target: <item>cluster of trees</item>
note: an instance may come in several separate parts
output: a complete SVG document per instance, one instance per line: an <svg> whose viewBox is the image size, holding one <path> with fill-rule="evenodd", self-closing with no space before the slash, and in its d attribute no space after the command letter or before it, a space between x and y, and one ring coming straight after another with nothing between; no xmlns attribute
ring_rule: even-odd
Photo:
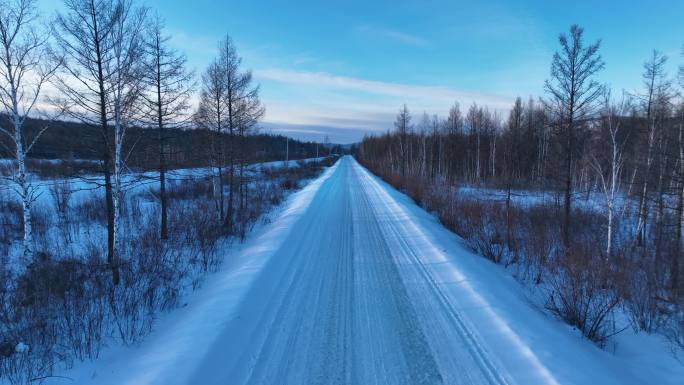
<svg viewBox="0 0 684 385"><path fill-rule="evenodd" d="M555 203L546 214L553 227L548 235L556 240L551 254L557 255L556 266L574 258L580 245L591 237L591 248L584 248L594 260L604 261L609 274L630 273L630 285L641 287L646 293L623 292L624 301L658 319L657 314L678 314L672 308L683 309L682 252L684 217L684 103L676 86L684 87L684 68L680 72L678 81L665 72L667 57L655 50L644 63L642 91L613 95L608 87L598 83L597 74L604 68L599 41L588 45L579 26L571 26L569 33L560 35L560 48L552 59L551 76L545 84L546 96L538 100L517 98L506 118L474 103L463 116L458 104L452 107L446 120L425 114L415 125L406 105L400 110L394 124L395 130L384 135L364 138L358 149L359 158L371 168L428 205L448 204L440 200L430 203L426 186L444 190L462 183L503 190L502 205L492 212L496 218L501 211L501 235L490 239L490 243L504 243L512 255L523 253L514 245L516 236L528 243L535 234L526 233L526 229L511 229L514 213L528 216L531 221L540 221L538 213L520 213L524 207L513 208L511 203L517 189L544 191L555 196ZM562 274L584 274L595 265L587 264L583 269L567 270ZM636 322L639 328L650 330L658 326L657 322ZM594 215L601 228L587 226L587 215ZM600 209L585 210L589 199ZM479 227L498 226L480 221ZM457 210L452 215L468 215ZM641 300L643 306L633 305Z"/></svg>
<svg viewBox="0 0 684 385"><path fill-rule="evenodd" d="M55 126L75 126L90 135L78 138L72 151L88 152L91 158L99 159L106 204L108 241L107 260L114 283L118 281L118 269L122 235L121 219L124 192L124 176L136 160L156 152L153 160L147 159L158 170L161 238L166 239L168 235L166 185L166 172L180 145L172 138L181 134L180 128L191 126L206 134L193 136L195 142L206 140L211 151L208 163L216 169L215 191L219 214L228 233L233 233L233 223L245 210L244 168L258 150L247 138L265 111L259 99L259 87L253 85L251 73L241 69L241 60L229 36L219 46L219 55L202 76L199 107L195 110L190 101L197 89L194 72L188 69L186 57L172 48L162 20L148 8L130 0L64 0L64 10L50 20L50 27L43 28L34 0L2 0L0 6L0 130L4 149L16 162L11 180L22 204L23 220L23 265L32 261L36 252L32 226L31 207L36 198L37 189L27 168L27 155L38 146L44 133ZM227 179L228 198L224 198L224 184ZM143 141L147 146L136 146Z"/></svg>
<svg viewBox="0 0 684 385"><path fill-rule="evenodd" d="M242 180L247 159L243 150L245 136L264 112L258 97L259 88L251 85L252 81L251 71L240 71L241 60L231 39L227 37L220 45L219 56L208 68L202 79L202 87L199 106L196 118L200 125L215 131L218 137L224 132L229 134L228 149L223 148L219 141L215 141L213 151L215 155L214 163L217 167L214 184L215 196L219 210L219 215L224 221L224 225L229 233L234 233L233 225L236 213L239 217L244 212L245 198ZM226 209L224 194L224 170L223 165L227 165L228 193ZM236 203L235 194L239 197Z"/></svg>

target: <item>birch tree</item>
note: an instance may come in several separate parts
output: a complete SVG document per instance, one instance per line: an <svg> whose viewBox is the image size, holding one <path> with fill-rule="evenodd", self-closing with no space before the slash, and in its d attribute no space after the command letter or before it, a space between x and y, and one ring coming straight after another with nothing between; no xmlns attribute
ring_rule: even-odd
<svg viewBox="0 0 684 385"><path fill-rule="evenodd" d="M601 112L600 131L600 143L592 158L592 163L600 183L600 187L605 199L607 226L606 231L606 247L605 251L607 259L611 257L613 248L614 221L621 211L616 208L617 204L621 178L624 164L623 153L626 138L621 134L621 119L625 114L627 105L624 96L618 104L613 104L610 91L605 89L603 99L603 107ZM601 154L607 154L607 159L601 159Z"/></svg>
<svg viewBox="0 0 684 385"><path fill-rule="evenodd" d="M116 5L114 22L111 35L112 41L112 60L108 62L106 69L108 88L112 90L110 101L110 107L113 111L114 139L114 168L113 199L114 221L114 255L119 254L122 249L123 230L121 221L124 195L123 176L126 170L127 153L122 152L127 130L140 116L140 99L143 88L144 30L147 10L133 5L132 1L120 0Z"/></svg>
<svg viewBox="0 0 684 385"><path fill-rule="evenodd" d="M36 189L27 170L26 157L48 126L44 126L31 135L25 128L26 118L35 113L43 87L55 71L56 66L46 66L46 36L38 30L37 22L36 0L0 0L0 114L5 116L0 121L0 132L8 136L14 148L10 150L16 162L11 179L22 206L23 232L23 264L32 261L35 250L31 212L31 207L37 196Z"/></svg>
<svg viewBox="0 0 684 385"><path fill-rule="evenodd" d="M137 104L142 87L142 33L146 10L135 5L130 0L65 0L65 12L58 14L54 24L53 34L59 48L59 54L64 57L63 70L54 79L61 96L53 101L60 104L71 117L86 124L99 127L102 138L102 166L107 214L107 263L111 269L113 282L117 284L119 280L117 255L121 245L121 234L120 217L123 197L122 176L124 172L126 156L123 151L126 129L140 112Z"/></svg>

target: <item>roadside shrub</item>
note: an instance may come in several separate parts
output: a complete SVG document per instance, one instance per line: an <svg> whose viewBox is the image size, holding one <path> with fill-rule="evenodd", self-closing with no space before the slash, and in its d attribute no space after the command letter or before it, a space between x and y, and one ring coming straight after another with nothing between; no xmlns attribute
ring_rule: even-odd
<svg viewBox="0 0 684 385"><path fill-rule="evenodd" d="M574 326L587 338L602 346L615 330L612 318L615 307L621 302L616 290L614 277L609 263L592 252L596 248L577 242L567 253L556 253L553 263L547 265L546 285L547 297L546 307L570 325Z"/></svg>
<svg viewBox="0 0 684 385"><path fill-rule="evenodd" d="M653 331L659 322L660 318L658 292L655 275L655 271L650 260L644 260L642 255L630 255L624 263L626 273L629 277L624 282L622 289L622 296L627 299L625 306L627 308L631 323L634 330L642 330L648 332Z"/></svg>
<svg viewBox="0 0 684 385"><path fill-rule="evenodd" d="M594 211L574 210L573 215L573 248L566 253L560 237L561 218L558 206L552 203L536 203L522 206L513 203L507 208L504 197L480 199L469 194L460 195L457 187L440 179L432 180L415 176L404 179L383 165L361 160L363 164L396 188L406 191L415 201L434 213L443 225L463 238L468 246L477 253L498 264L513 265L522 281L527 281L546 294L546 307L565 322L575 327L585 336L599 345L605 344L607 338L615 332L613 317L614 312L624 296L619 286L625 279L612 261L608 261L601 251L603 247L602 239L604 219Z"/></svg>

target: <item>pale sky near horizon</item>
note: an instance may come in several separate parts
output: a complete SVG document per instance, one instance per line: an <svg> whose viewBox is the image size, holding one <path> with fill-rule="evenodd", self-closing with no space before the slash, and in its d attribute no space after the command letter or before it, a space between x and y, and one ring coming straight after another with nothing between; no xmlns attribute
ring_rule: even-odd
<svg viewBox="0 0 684 385"><path fill-rule="evenodd" d="M391 130L394 117L403 103L407 103L417 121L422 113L444 115L456 100L464 111L473 101L505 115L516 96L543 96L543 81L548 78L551 58L558 45L558 35L574 23L584 26L588 42L602 39L601 53L607 65L597 79L611 85L615 91L641 88L642 65L654 48L669 56L668 69L672 77L684 59L681 53L684 42L684 1L673 0L573 1L522 0L518 1L487 0L483 1L367 1L350 0L336 4L331 1L285 1L137 0L155 9L165 19L174 47L188 55L189 64L199 74L215 56L218 41L227 34L233 38L246 68L253 69L267 111L262 124L264 130L319 141L327 134L332 142L347 143L360 140L364 133ZM60 8L61 0L39 0L43 14L50 15Z"/></svg>

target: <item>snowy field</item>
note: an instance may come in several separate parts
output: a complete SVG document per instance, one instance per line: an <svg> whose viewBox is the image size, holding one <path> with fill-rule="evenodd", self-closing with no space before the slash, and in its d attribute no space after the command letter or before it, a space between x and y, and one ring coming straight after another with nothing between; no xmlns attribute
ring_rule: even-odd
<svg viewBox="0 0 684 385"><path fill-rule="evenodd" d="M104 200L104 177L99 175L84 175L68 178L40 178L34 174L30 176L37 200L33 204L33 211L46 222L47 227L57 227L62 226L51 213L57 213L56 203L50 189L60 185L70 190L69 203L73 208ZM70 255L80 256L87 252L88 245L106 243L106 229L95 223L89 223L87 228L69 229L73 236L66 238L58 231L42 231L42 237L38 234L37 241L43 250L67 250ZM158 204L156 195L159 185L159 175L156 171L127 173L123 176L122 183L129 207L133 205L142 211L142 217L149 217ZM212 175L212 167L203 168L175 169L166 172L167 188L172 190L176 186L180 186L185 182L202 180ZM262 162L248 165L245 171L245 178L256 178L263 172L276 170L285 167L296 168L300 165L323 160L325 157L298 160ZM0 178L0 200L20 204L11 181ZM9 256L15 256L21 254L21 243L18 239L5 247ZM0 215L3 223L20 229L20 224L14 222L6 216ZM12 161L8 159L0 159L0 166L7 168L12 166ZM40 160L45 163L59 163L59 160Z"/></svg>
<svg viewBox="0 0 684 385"><path fill-rule="evenodd" d="M153 333L137 347L106 349L95 362L79 364L73 369L59 374L66 378L49 378L45 384L142 385L247 384L681 384L684 368L668 355L664 344L650 336L620 337L615 354L599 349L566 325L544 313L506 270L468 251L460 238L445 229L430 215L349 158L345 157L304 189L290 196L277 217L255 229L251 238L227 260L233 261L208 279L203 288L186 297L187 306L163 316Z"/></svg>
<svg viewBox="0 0 684 385"><path fill-rule="evenodd" d="M187 295L203 285L205 278L225 264L230 266L235 249L240 249L242 235L272 219L269 212L282 203L283 199L320 174L335 159L311 159L250 165L245 172L241 190L245 204L235 216L235 233L228 233L223 226L225 217L219 215L210 169L173 170L167 180L167 195L169 206L169 240L159 241L159 207L158 184L155 173L130 173L125 176L126 189L122 219L122 248L118 256L120 280L114 284L109 266L104 263L107 240L105 208L101 176L85 176L64 179L32 177L37 199L33 206L34 232L38 254L29 264L21 258L21 224L19 204L9 182L0 189L0 220L3 224L0 233L0 279L4 280L0 292L0 383L25 384L42 382L42 378L81 362L93 359L118 346L137 346L156 326L158 319L171 310L183 306ZM67 191L62 211L55 195L55 190Z"/></svg>

